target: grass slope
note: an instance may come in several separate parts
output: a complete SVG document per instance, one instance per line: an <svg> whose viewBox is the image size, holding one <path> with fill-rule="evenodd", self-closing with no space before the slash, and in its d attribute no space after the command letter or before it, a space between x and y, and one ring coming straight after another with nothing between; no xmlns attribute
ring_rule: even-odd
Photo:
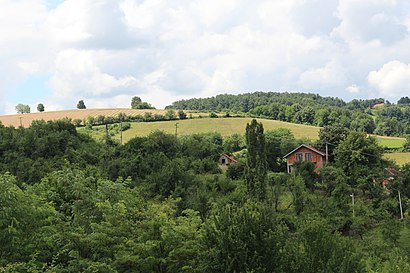
<svg viewBox="0 0 410 273"><path fill-rule="evenodd" d="M175 124L178 123L178 135L188 135L198 133L217 132L224 136L228 136L236 133L241 134L245 133L246 124L251 122L252 118L200 118L196 119L191 119L172 121L148 122L131 123L131 128L123 133L123 139L125 143L130 139L136 136L145 136L154 131L158 130L173 134L175 133ZM258 119L258 121L263 123L265 131L277 128L286 128L291 130L294 134L296 138L308 138L314 140L318 138L319 127L296 124L273 120L262 119ZM118 133L114 138L119 139Z"/></svg>
<svg viewBox="0 0 410 273"><path fill-rule="evenodd" d="M407 164L405 163L410 163L410 153L408 152L397 152L393 153L385 153L385 158L390 159L396 161L397 164L402 165Z"/></svg>
<svg viewBox="0 0 410 273"><path fill-rule="evenodd" d="M151 122L137 122L131 123L131 128L123 133L123 142L125 143L135 136L145 136L154 131L158 130L173 134L175 133L175 124L178 123L178 135L188 135L197 133L218 132L223 136L228 136L234 134L244 134L246 125L253 119L249 118L200 118L192 119L171 121ZM280 121L263 119L258 119L258 121L263 123L265 130L271 130L277 128L287 128L292 131L296 138L307 138L313 140L318 139L318 134L320 127L309 126L305 125L289 123ZM392 137L378 136L374 135L382 146L390 148L399 148L403 146L405 139L396 137ZM394 160L400 165L410 163L410 153L386 153L384 157ZM91 131L84 128L79 128L80 132L89 134L96 139L104 140L105 136L105 132L103 126L94 126L94 129ZM112 138L119 140L119 134L115 134Z"/></svg>
<svg viewBox="0 0 410 273"><path fill-rule="evenodd" d="M405 144L406 140L405 138L396 137L380 136L372 135L376 137L379 143L382 147L391 148L401 148Z"/></svg>

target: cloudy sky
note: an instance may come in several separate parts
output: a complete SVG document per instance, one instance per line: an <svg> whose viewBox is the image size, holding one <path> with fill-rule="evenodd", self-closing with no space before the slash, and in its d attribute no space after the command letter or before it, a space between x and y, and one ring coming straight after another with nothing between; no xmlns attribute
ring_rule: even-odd
<svg viewBox="0 0 410 273"><path fill-rule="evenodd" d="M80 98L84 100L88 108L101 107L129 107L131 97L137 95L159 108L181 98L205 97L223 93L239 93L255 91L297 91L318 93L324 96L336 96L346 99L383 97L395 103L401 96L410 96L410 1L402 0L188 0L0 0L0 114L13 113L16 103L30 104L34 110L38 102L45 103L46 110L73 109Z"/></svg>

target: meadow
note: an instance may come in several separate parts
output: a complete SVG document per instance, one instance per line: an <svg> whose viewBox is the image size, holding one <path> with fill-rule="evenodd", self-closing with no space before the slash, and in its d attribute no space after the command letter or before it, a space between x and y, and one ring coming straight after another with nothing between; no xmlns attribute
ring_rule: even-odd
<svg viewBox="0 0 410 273"><path fill-rule="evenodd" d="M135 122L131 123L131 128L123 132L123 143L127 142L132 138L138 136L146 136L152 132L157 131L163 131L170 134L175 134L177 125L177 134L180 136L198 133L217 132L225 137L234 134L238 134L243 135L245 132L246 124L253 120L250 118L197 118L193 119L167 121L149 122ZM274 120L260 119L256 119L263 124L265 131L280 128L286 128L292 131L296 138L303 139L317 140L320 127L311 126L291 123ZM401 148L405 142L405 138L394 137L390 137L373 135L379 142L382 147L393 149ZM385 153L386 158L394 160L400 165L410 163L410 153L401 152ZM89 134L96 139L105 139L105 130L103 126L94 126L92 131L83 128L79 128L80 132ZM113 139L120 140L120 133L112 135Z"/></svg>
<svg viewBox="0 0 410 273"><path fill-rule="evenodd" d="M177 123L177 135L189 135L197 133L217 132L224 136L228 136L234 134L244 134L245 132L246 124L251 122L252 118L197 118L195 119L178 120L170 121L146 122L139 122L131 123L131 128L123 133L123 141L126 142L130 139L136 136L145 136L153 132L158 130L166 132L166 133L175 134ZM263 119L256 119L263 124L265 131L280 128L286 128L292 131L296 138L307 138L313 140L317 140L320 127L289 123L280 121ZM114 138L119 140L119 133Z"/></svg>
<svg viewBox="0 0 410 273"><path fill-rule="evenodd" d="M397 164L402 165L407 164L405 163L410 163L410 152L396 152L392 153L385 153L384 156L385 158L390 159L396 161Z"/></svg>

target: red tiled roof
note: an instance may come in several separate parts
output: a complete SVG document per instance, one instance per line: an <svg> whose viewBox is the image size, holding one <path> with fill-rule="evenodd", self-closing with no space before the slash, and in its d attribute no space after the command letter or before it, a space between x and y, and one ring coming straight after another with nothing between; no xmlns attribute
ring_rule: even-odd
<svg viewBox="0 0 410 273"><path fill-rule="evenodd" d="M304 147L311 150L312 151L323 156L326 156L325 153L322 152L313 147L314 146L308 145L303 144L301 145L284 156L283 158L287 158L287 157L295 152L299 149L303 147Z"/></svg>
<svg viewBox="0 0 410 273"><path fill-rule="evenodd" d="M239 162L232 157L226 154L223 154L223 156L224 156L229 159L229 160L233 162L237 163Z"/></svg>
<svg viewBox="0 0 410 273"><path fill-rule="evenodd" d="M380 103L376 104L370 107L372 108L381 107L385 105L385 103Z"/></svg>

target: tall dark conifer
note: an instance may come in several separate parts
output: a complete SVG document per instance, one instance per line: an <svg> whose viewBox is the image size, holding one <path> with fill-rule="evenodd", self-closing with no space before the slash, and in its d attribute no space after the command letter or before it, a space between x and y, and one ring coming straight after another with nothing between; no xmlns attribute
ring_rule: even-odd
<svg viewBox="0 0 410 273"><path fill-rule="evenodd" d="M252 197L262 200L266 198L266 182L267 164L267 160L265 148L265 139L263 126L260 122L259 124L254 118L251 123L246 126L247 159L245 171L245 177L247 188L248 194Z"/></svg>

